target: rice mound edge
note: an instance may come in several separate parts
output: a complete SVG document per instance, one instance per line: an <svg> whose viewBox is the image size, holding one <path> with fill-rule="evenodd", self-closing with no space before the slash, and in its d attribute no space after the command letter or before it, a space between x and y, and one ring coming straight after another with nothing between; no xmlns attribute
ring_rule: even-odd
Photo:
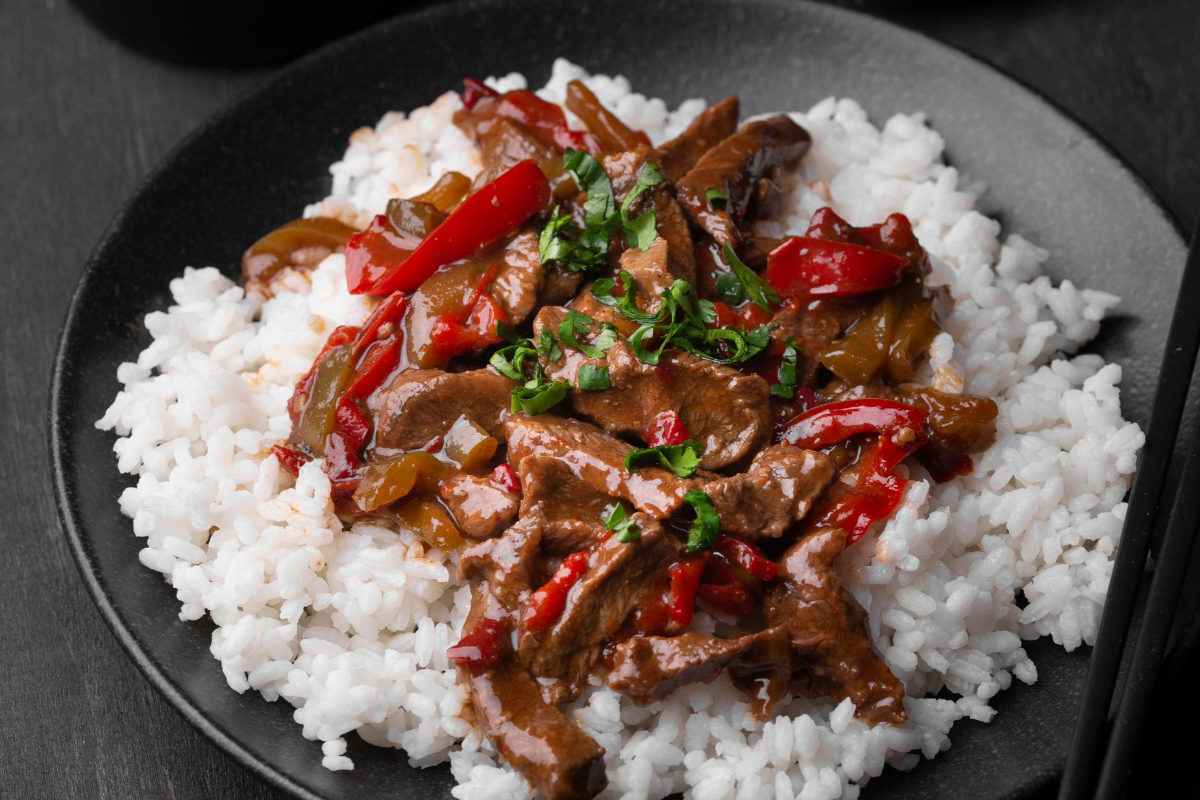
<svg viewBox="0 0 1200 800"><path fill-rule="evenodd" d="M975 209L982 187L942 162L943 141L920 114L896 114L879 130L854 100L829 98L793 118L813 134L814 146L795 176L783 220L760 223L762 236L804 232L815 209L828 204L855 225L872 224L897 211L906 214L957 304L945 330L934 342L923 378L941 389L992 395L1000 403L997 442L976 460L975 473L938 485L915 466L900 508L839 558L843 581L867 610L874 644L907 687L907 726L868 728L853 718L854 706L785 698L772 721L759 723L727 678L683 688L664 701L641 709L600 684L587 690L567 712L607 750L608 797L657 798L681 791L694 800L852 798L888 764L904 771L950 747L949 730L963 716L986 723L996 713L987 702L1016 679L1033 684L1038 675L1021 642L1048 635L1069 651L1094 639L1126 507L1124 500L1145 435L1119 412L1120 367L1094 355L1067 356L1094 336L1117 296L1063 282L1055 287L1041 269L1050 254L1014 233L1000 241L1000 225ZM330 485L316 461L305 466L294 481L269 451L291 431L285 403L335 325L361 323L370 308L346 291L343 257L334 254L310 274L288 274L288 289L263 304L212 268L188 269L170 285L174 306L145 315L153 343L117 372L124 387L96 427L115 431L119 470L139 476L119 502L145 546L138 558L175 588L183 621L210 615L217 626L210 647L232 689L291 703L304 737L322 742L322 765L331 770L352 769L345 736L352 731L371 744L403 748L415 766L450 762L458 800L529 798L533 793L464 716L469 702L444 651L458 639L470 602L470 590L454 578L457 555L432 549L410 532L360 522L345 530L329 502ZM451 122L459 97L451 91L410 114L389 113L374 127L354 132L344 158L332 166L333 192L305 211L362 225L394 196L412 196L452 169L473 176L482 168L475 148ZM593 75L559 58L540 96L561 103L568 80L581 78L611 110L659 143L680 132L706 104L690 99L674 110L634 92L625 78ZM526 85L516 73L487 81L501 91ZM693 628L711 633L717 621L699 612ZM944 688L959 699L934 698Z"/></svg>

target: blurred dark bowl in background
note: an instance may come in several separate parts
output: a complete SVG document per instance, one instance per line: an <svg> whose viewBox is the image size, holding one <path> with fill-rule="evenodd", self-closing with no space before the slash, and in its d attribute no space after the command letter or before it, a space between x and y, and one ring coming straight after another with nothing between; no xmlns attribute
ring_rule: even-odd
<svg viewBox="0 0 1200 800"><path fill-rule="evenodd" d="M161 59L192 65L235 67L276 63L297 57L321 45L388 16L432 4L433 0L352 0L340 3L318 2L314 0L70 0L89 21L116 40L136 50Z"/></svg>

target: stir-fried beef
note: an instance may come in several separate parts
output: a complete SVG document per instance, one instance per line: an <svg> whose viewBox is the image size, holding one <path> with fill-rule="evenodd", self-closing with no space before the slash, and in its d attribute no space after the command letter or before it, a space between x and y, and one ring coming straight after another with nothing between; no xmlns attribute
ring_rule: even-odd
<svg viewBox="0 0 1200 800"><path fill-rule="evenodd" d="M574 474L569 465L555 458L543 456L525 456L520 460L519 473L524 492L520 501L522 517L537 505L546 521L542 533L542 547L547 554L565 555L587 549L596 545L606 533L601 517L616 503L612 498L580 481Z"/></svg>
<svg viewBox="0 0 1200 800"><path fill-rule="evenodd" d="M676 413L693 438L705 446L701 468L718 469L733 464L765 444L771 433L768 384L759 376L749 375L681 351L664 356L656 368L638 361L628 343L620 341L610 349L603 360L609 372L612 389L591 392L573 391L569 398L573 409L613 433L644 438L646 425L658 414L669 411Z"/></svg>
<svg viewBox="0 0 1200 800"><path fill-rule="evenodd" d="M866 613L839 581L832 563L845 547L846 532L838 528L820 528L810 533L786 551L782 559L780 580L767 596L765 611L769 624L788 628L799 671L793 681L793 689L809 697L832 696L837 702L849 696L856 707L858 716L869 724L901 724L907 719L903 703L904 687L873 650L868 630Z"/></svg>
<svg viewBox="0 0 1200 800"><path fill-rule="evenodd" d="M708 483L704 488L721 518L722 529L750 537L778 538L796 521L805 517L816 499L820 497L835 475L834 461L823 453L805 450L784 443L766 449L756 456L747 472Z"/></svg>
<svg viewBox="0 0 1200 800"><path fill-rule="evenodd" d="M602 749L557 708L543 701L539 685L512 653L509 636L500 636L499 644L503 651L493 665L485 668L467 667L458 669L459 680L469 690L477 721L505 760L529 779L548 800L570 800L593 797L607 785ZM487 619L510 629L515 623L513 610L521 607L531 590L537 574L539 535L538 519L532 517L510 528L504 537L487 541L466 551L460 560L459 577L473 581L473 605L464 629L467 635Z"/></svg>
<svg viewBox="0 0 1200 800"><path fill-rule="evenodd" d="M569 593L566 606L556 624L540 634L524 634L517 651L534 676L542 680L544 696L559 702L574 696L582 689L591 670L600 663L603 647L618 631L642 598L662 590L665 576L664 567L683 553L684 545L648 515L638 513L633 516L641 531L640 537L629 543L612 536L597 547L591 556L588 570Z"/></svg>
<svg viewBox="0 0 1200 800"><path fill-rule="evenodd" d="M691 170L705 153L735 132L739 113L739 99L735 94L713 105L697 116L682 134L658 147L659 165L668 179L676 183Z"/></svg>
<svg viewBox="0 0 1200 800"><path fill-rule="evenodd" d="M673 515L683 504L683 497L689 488L696 488L705 482L702 478L681 479L666 470L647 468L632 472L625 469L623 461L631 446L584 422L545 414L530 417L522 414L510 416L506 426L510 462L520 472L525 459L531 457L546 457L558 460L577 480L594 490L615 498L627 500L639 510L660 519Z"/></svg>
<svg viewBox="0 0 1200 800"><path fill-rule="evenodd" d="M804 156L812 141L807 132L784 114L749 123L708 151L699 161L677 184L678 195L685 211L696 225L704 230L718 242L736 247L742 240L734 217L734 213L744 212L752 200L757 182L768 175L774 168L791 168ZM713 189L731 198L731 209L723 203L716 209L706 194Z"/></svg>
<svg viewBox="0 0 1200 800"><path fill-rule="evenodd" d="M654 210L656 231L667 247L666 258L672 280L666 282L667 287L675 278L695 283L695 262L692 239L686 217L669 182L663 182L642 195L633 205L629 215L636 216L650 210ZM635 150L603 156L601 163L610 177L617 202L623 201L636 182L638 176L646 162L657 162L658 155L649 147L641 146ZM622 257L621 268L629 270Z"/></svg>
<svg viewBox="0 0 1200 800"><path fill-rule="evenodd" d="M378 446L408 450L420 449L438 437L444 435L459 417L464 416L503 442L504 423L509 411L513 381L488 368L460 373L449 373L438 370L412 370L398 374L391 384L382 388L372 396L369 405L377 421L376 441Z"/></svg>
<svg viewBox="0 0 1200 800"><path fill-rule="evenodd" d="M616 646L613 666L606 678L610 688L629 697L638 705L646 705L663 699L680 686L697 682L709 682L729 668L740 686L749 690L755 712L761 718L766 717L771 705L786 691L791 673L790 638L786 627L775 627L732 639L721 639L694 632L686 632L674 637L635 637Z"/></svg>
<svg viewBox="0 0 1200 800"><path fill-rule="evenodd" d="M488 286L488 293L498 304L510 324L518 325L528 317L537 304L546 280L546 272L538 259L538 241L536 233L526 230L520 234L504 249L495 274Z"/></svg>
<svg viewBox="0 0 1200 800"><path fill-rule="evenodd" d="M519 496L498 486L487 477L457 472L439 483L438 494L453 516L456 524L462 533L474 538L486 538L496 535L511 523L517 517L520 501Z"/></svg>
<svg viewBox="0 0 1200 800"><path fill-rule="evenodd" d="M458 577L471 585L472 602L462 637L447 653L470 695L475 719L501 756L550 800L591 799L606 787L604 751L556 707L598 680L604 664L608 686L643 706L662 700L680 686L728 673L761 720L788 688L810 697L850 698L867 724L905 722L904 689L873 649L865 612L840 582L833 564L845 547L887 517L903 495L905 474L895 462L915 453L933 476L963 474L994 437L994 401L914 383L950 296L924 285L928 260L902 214L870 228L855 228L827 208L814 215L811 240L773 241L754 222L782 213L781 171L795 167L810 145L809 135L785 115L737 126L738 99L731 96L705 111L677 138L657 148L610 113L582 83L572 82L568 104L591 131L570 129L563 111L522 89L502 96L470 80L455 122L478 143L484 168L467 195L470 179L452 172L418 198L399 199L360 236L334 220L296 220L260 240L244 257L246 288L269 293L271 277L289 266L303 268L345 245L351 293L388 295L362 326L337 328L288 404L296 430L274 455L294 475L308 459L323 458L336 510L345 520L365 515L404 524L446 550L459 543L457 532L476 540L458 558ZM653 163L667 179L643 189L617 216L599 220L580 189L603 195L596 162L564 153L567 147L596 155L620 206ZM582 281L616 277L630 274L641 313L653 315L670 299L673 328L659 318L643 329L625 299L608 306ZM727 640L689 630L696 608L741 628ZM732 266L728 245L781 296L762 291ZM714 314L677 316L691 294ZM771 343L748 334L769 317ZM655 239L636 222L653 212ZM582 162L578 187L564 164Z"/></svg>

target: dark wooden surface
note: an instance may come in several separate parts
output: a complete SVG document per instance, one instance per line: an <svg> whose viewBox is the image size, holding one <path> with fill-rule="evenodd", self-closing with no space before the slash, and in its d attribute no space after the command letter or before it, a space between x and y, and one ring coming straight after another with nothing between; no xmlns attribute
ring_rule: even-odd
<svg viewBox="0 0 1200 800"><path fill-rule="evenodd" d="M238 71L202 70L159 63L126 50L91 29L66 0L4 0L0 5L0 235L5 279L0 293L3 447L0 469L0 767L0 798L277 798L281 796L233 763L192 729L137 673L93 607L58 528L50 490L44 426L50 365L64 310L84 260L124 200L150 168L205 117L271 74L269 69ZM1200 208L1200 63L1194 35L1200 28L1200 4L1186 0L997 2L880 2L844 3L931 34L1001 67L1068 109L1127 158L1188 229ZM1200 707L1181 687L1169 687L1176 699L1152 720L1139 766L1140 794L1148 796L1175 771L1159 767L1187 754L1168 714L1194 716Z"/></svg>

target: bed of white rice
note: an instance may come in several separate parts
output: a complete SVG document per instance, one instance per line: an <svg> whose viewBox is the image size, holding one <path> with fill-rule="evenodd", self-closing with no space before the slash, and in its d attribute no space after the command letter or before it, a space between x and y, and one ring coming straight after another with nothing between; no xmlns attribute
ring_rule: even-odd
<svg viewBox="0 0 1200 800"><path fill-rule="evenodd" d="M815 139L793 191L785 223L762 223L774 233L803 232L813 211L828 203L855 224L872 224L897 211L908 215L958 304L945 332L935 343L927 377L944 388L991 395L1001 403L997 442L977 460L974 474L938 486L915 473L900 510L841 556L844 579L867 610L877 648L907 687L908 726L867 728L853 718L853 707L794 699L778 705L774 721L759 724L727 680L685 688L661 703L642 709L601 687L588 692L568 712L607 749L610 797L657 798L680 791L696 800L853 798L886 764L906 770L950 747L949 731L961 717L990 721L989 699L1016 679L1032 684L1038 675L1021 642L1047 635L1069 650L1095 637L1142 433L1119 412L1120 367L1093 355L1066 357L1094 334L1117 297L1064 282L1056 287L1040 271L1049 254L975 210L980 190L941 160L943 141L919 113L894 116L877 129L857 102L831 98L794 117ZM175 305L145 318L154 343L118 372L124 387L97 427L115 431L119 469L139 477L119 501L145 545L139 559L175 587L184 621L210 615L217 625L210 647L233 690L291 702L302 736L322 743L323 765L332 770L352 769L344 737L353 731L372 744L403 748L414 765L451 764L460 800L528 797L531 791L464 717L468 702L444 653L459 635L470 593L454 579L456 556L429 548L414 534L361 523L345 530L330 508L328 482L314 461L293 481L268 450L290 433L285 403L333 326L360 322L369 309L345 290L343 258L332 255L310 277L291 276L290 290L263 304L212 268L189 269L171 284ZM343 160L332 166L332 196L305 210L363 224L393 196L422 192L446 169L476 175L479 155L450 121L459 99L453 92L410 114L389 113L373 128L356 131ZM633 92L625 79L591 75L560 59L542 96L561 101L567 80L581 76L610 108L658 143L678 133L705 104L691 99L675 111ZM525 79L515 74L491 82L500 89L522 87ZM699 613L695 626L712 629L713 620ZM930 698L945 686L958 700ZM1029 602L1023 610L1013 600L1022 590Z"/></svg>

